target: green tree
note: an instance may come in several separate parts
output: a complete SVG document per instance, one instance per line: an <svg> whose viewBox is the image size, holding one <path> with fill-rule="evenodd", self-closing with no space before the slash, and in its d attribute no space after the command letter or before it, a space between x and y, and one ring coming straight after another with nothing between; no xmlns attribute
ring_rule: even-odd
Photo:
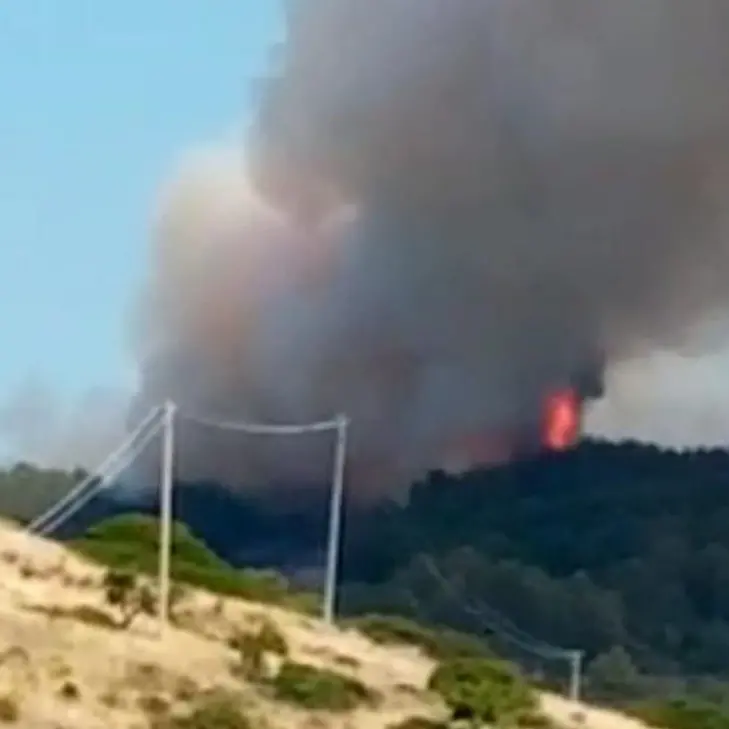
<svg viewBox="0 0 729 729"><path fill-rule="evenodd" d="M617 646L600 655L591 662L586 673L586 681L589 687L591 694L607 700L624 699L639 696L641 692L641 677L630 656L624 648Z"/></svg>
<svg viewBox="0 0 729 729"><path fill-rule="evenodd" d="M517 724L521 718L533 715L537 702L530 688L514 667L504 662L486 659L462 658L445 662L434 671L429 683L430 690L437 692L449 707L453 719L469 720L475 727L484 724L504 726Z"/></svg>

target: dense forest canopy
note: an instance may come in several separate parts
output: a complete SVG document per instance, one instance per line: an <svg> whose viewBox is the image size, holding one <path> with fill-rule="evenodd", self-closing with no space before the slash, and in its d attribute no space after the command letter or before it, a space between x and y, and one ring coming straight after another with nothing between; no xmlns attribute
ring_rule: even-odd
<svg viewBox="0 0 729 729"><path fill-rule="evenodd" d="M717 450L679 453L634 443L612 444L588 441L575 450L454 477L438 472L412 487L408 502L383 504L367 512L346 512L342 606L348 612L391 612L478 633L505 626L507 619L515 628L554 646L585 649L592 672L622 675L641 674L664 678L729 677L729 453ZM281 566L290 571L320 565L326 527L326 489L288 514L213 484L187 484L177 491L175 507L179 516L219 554L233 563ZM79 476L21 465L0 474L0 513L28 521L68 490ZM127 510L155 512L155 499L122 506L105 493L77 515L59 536L72 538L102 518Z"/></svg>

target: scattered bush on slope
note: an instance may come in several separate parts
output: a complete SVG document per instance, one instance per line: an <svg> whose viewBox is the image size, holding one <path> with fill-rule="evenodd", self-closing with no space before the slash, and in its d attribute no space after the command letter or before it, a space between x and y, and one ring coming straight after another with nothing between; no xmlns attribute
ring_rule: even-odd
<svg viewBox="0 0 729 729"><path fill-rule="evenodd" d="M226 595L272 604L277 604L307 612L317 605L317 599L292 593L286 580L275 572L235 569L220 559L182 524L173 524L171 575L175 581ZM120 571L136 571L156 576L159 556L159 521L148 517L137 515L126 515L102 522L89 530L82 538L73 542L71 546L88 558Z"/></svg>
<svg viewBox="0 0 729 729"><path fill-rule="evenodd" d="M348 621L347 625L355 628L374 642L384 645L412 645L418 647L428 656L436 660L472 657L488 657L493 655L486 642L475 636L463 634L450 629L434 629L428 628L408 619L394 616L366 615Z"/></svg>
<svg viewBox="0 0 729 729"><path fill-rule="evenodd" d="M266 659L267 655L275 655L282 659L288 657L289 647L285 637L273 622L266 619L257 631L236 631L228 642L229 646L238 653L239 660L235 670L248 680L255 681L261 681L267 678L267 670Z"/></svg>
<svg viewBox="0 0 729 729"><path fill-rule="evenodd" d="M371 703L377 698L365 685L354 679L329 670L317 668L313 666L287 661L282 665L280 670L271 683L275 699L307 709L334 712L346 712L354 709L364 703Z"/></svg>
<svg viewBox="0 0 729 729"><path fill-rule="evenodd" d="M650 702L635 709L634 714L651 725L660 726L666 729L729 729L729 707L713 702L688 698L681 698L662 702Z"/></svg>
<svg viewBox="0 0 729 729"><path fill-rule="evenodd" d="M466 720L477 725L485 724L499 726L533 725L535 719L537 704L536 695L514 667L507 663L491 659L460 658L442 663L434 672L429 683L429 688L441 696L450 710L453 720Z"/></svg>
<svg viewBox="0 0 729 729"><path fill-rule="evenodd" d="M236 697L223 692L214 692L202 696L195 701L192 707L185 712L162 716L152 716L150 723L150 729L252 729L255 724L245 715Z"/></svg>

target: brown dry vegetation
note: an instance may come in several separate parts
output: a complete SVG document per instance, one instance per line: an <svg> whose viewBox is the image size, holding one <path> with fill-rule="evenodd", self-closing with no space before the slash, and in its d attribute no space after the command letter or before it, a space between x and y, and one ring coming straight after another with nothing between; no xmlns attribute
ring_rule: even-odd
<svg viewBox="0 0 729 729"><path fill-rule="evenodd" d="M415 648L377 645L353 630L343 631L328 627L315 620L285 610L189 590L178 610L177 624L160 637L155 620L142 614L127 631L116 628L113 609L104 603L103 569L86 562L53 542L36 539L6 523L0 525L0 723L31 729L208 729L220 727L253 727L267 729L376 729L395 726L417 716L439 723L448 715L441 702L425 690L435 664ZM346 704L341 711L305 710L285 699L285 687L247 680L241 664L240 635L266 636L261 672L273 677L285 661L323 669L350 688L354 709ZM545 696L542 707L552 719L566 726L574 724L577 708L582 714L580 725L597 729L636 729L640 724L616 714L573 705L556 697ZM224 723L230 712L238 712L238 723ZM277 635L284 639L285 651L279 647ZM412 722L412 726L430 726L425 722Z"/></svg>

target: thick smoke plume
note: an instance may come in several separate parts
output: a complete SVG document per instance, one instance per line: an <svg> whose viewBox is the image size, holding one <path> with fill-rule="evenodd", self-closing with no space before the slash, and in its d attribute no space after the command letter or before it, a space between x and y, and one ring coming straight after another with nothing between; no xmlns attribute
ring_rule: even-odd
<svg viewBox="0 0 729 729"><path fill-rule="evenodd" d="M726 374L729 352L725 347L720 351L699 357L694 357L668 352L657 352L649 357L634 361L621 362L608 376L606 388L609 396L595 404L591 409L588 424L589 428L600 436L619 440L630 439L653 442L680 449L703 447L727 447L729 428L729 391L726 380Z"/></svg>
<svg viewBox="0 0 729 729"><path fill-rule="evenodd" d="M478 443L469 457L484 460L509 455L515 441L534 428L543 394L589 371L599 381L602 354L611 364L661 348L680 349L692 327L715 308L729 303L726 201L729 182L729 7L725 0L383 0L311 0L292 5L280 69L265 85L246 160L227 150L204 154L181 171L162 204L150 281L140 314L139 351L145 370L137 410L171 396L188 412L230 419L307 422L345 410L352 418L352 452L357 488L379 491L442 462L454 444ZM313 482L327 475L329 442L260 441L208 433L189 423L182 428L184 470L246 483L264 471L283 481Z"/></svg>

